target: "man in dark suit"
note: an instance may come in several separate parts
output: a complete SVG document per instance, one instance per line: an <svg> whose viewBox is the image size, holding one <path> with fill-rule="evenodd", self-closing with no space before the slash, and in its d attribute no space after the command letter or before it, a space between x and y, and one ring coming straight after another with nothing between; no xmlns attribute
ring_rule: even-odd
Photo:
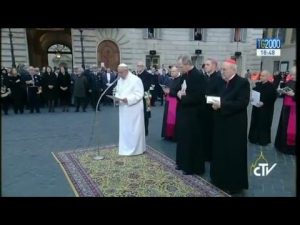
<svg viewBox="0 0 300 225"><path fill-rule="evenodd" d="M111 72L110 68L108 68L105 70L107 71L102 74L102 89L104 90L109 87L111 87L108 90L105 94L104 99L104 105L111 104L112 104L112 99L109 98L105 95L112 95L113 93L113 89L115 85L111 86L110 86L116 78L116 76L115 74Z"/></svg>

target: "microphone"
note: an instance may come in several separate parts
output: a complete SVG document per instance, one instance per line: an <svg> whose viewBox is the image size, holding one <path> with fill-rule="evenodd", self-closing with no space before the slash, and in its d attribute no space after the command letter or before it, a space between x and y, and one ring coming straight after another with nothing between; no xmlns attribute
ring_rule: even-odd
<svg viewBox="0 0 300 225"><path fill-rule="evenodd" d="M99 105L101 100L104 95L113 84L117 82L120 78L119 74L116 79L103 91L98 100L96 107L96 113L98 109L98 107Z"/></svg>
<svg viewBox="0 0 300 225"><path fill-rule="evenodd" d="M120 76L118 75L116 79L105 89L99 98L96 106L96 111L95 116L97 115L98 107L101 100L104 95L111 86L119 80ZM103 160L104 158L104 156L98 155L93 158L96 160Z"/></svg>

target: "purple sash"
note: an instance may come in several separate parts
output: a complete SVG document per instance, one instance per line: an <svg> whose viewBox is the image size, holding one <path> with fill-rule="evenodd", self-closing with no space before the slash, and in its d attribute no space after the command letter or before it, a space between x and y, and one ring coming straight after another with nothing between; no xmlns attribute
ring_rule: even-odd
<svg viewBox="0 0 300 225"><path fill-rule="evenodd" d="M176 97L167 96L166 99L167 100L169 104L168 103L168 108L166 126L166 136L169 137L173 137L174 135L175 126L176 118L176 113L177 101Z"/></svg>
<svg viewBox="0 0 300 225"><path fill-rule="evenodd" d="M290 112L288 121L287 134L287 145L295 145L296 127L296 104L293 98L293 97L285 95L283 105L286 106L290 107Z"/></svg>

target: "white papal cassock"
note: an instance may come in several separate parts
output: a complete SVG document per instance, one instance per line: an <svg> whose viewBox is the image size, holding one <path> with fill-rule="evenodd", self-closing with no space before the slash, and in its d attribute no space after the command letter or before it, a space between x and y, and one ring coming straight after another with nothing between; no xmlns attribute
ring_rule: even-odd
<svg viewBox="0 0 300 225"><path fill-rule="evenodd" d="M119 104L119 155L136 155L141 154L145 151L146 147L145 139L144 116L143 102L144 90L142 82L140 78L129 72L125 79L119 79L116 88L116 92L115 96L122 99L127 97L128 104L121 102Z"/></svg>

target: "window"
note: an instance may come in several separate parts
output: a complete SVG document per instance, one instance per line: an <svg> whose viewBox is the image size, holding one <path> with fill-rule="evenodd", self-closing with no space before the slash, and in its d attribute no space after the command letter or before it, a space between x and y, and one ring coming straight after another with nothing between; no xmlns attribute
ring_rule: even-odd
<svg viewBox="0 0 300 225"><path fill-rule="evenodd" d="M291 42L291 43L295 43L296 35L296 29L292 29Z"/></svg>
<svg viewBox="0 0 300 225"><path fill-rule="evenodd" d="M278 33L279 29L277 28L273 28L272 33L272 38L278 38Z"/></svg>
<svg viewBox="0 0 300 225"><path fill-rule="evenodd" d="M282 61L280 67L280 72L285 72L289 70L289 62L287 61Z"/></svg>
<svg viewBox="0 0 300 225"><path fill-rule="evenodd" d="M155 67L159 68L158 67L160 64L160 59L159 55L153 55L155 56L150 55L146 55L146 66L149 70L151 67Z"/></svg>
<svg viewBox="0 0 300 225"><path fill-rule="evenodd" d="M199 28L194 28L194 40L197 41L202 41L202 37L203 29Z"/></svg>
<svg viewBox="0 0 300 225"><path fill-rule="evenodd" d="M232 34L231 41L234 42L246 42L247 34L247 29L245 28L235 28L232 30Z"/></svg>
<svg viewBox="0 0 300 225"><path fill-rule="evenodd" d="M279 71L280 71L280 61L274 61L273 70L273 74Z"/></svg>
<svg viewBox="0 0 300 225"><path fill-rule="evenodd" d="M207 37L207 29L201 28L192 28L194 29L190 29L190 40L193 41L206 41Z"/></svg>
<svg viewBox="0 0 300 225"><path fill-rule="evenodd" d="M285 43L286 32L286 28L279 28L281 29L277 29L279 30L278 33L278 37L281 41L281 45Z"/></svg>
<svg viewBox="0 0 300 225"><path fill-rule="evenodd" d="M272 38L279 38L281 40L281 44L284 44L285 43L286 29L287 28L274 28L272 32Z"/></svg>
<svg viewBox="0 0 300 225"><path fill-rule="evenodd" d="M234 42L240 42L242 38L241 35L241 28L235 28L234 35Z"/></svg>
<svg viewBox="0 0 300 225"><path fill-rule="evenodd" d="M144 28L143 31L143 38L146 39L161 39L161 35L162 29L154 28Z"/></svg>
<svg viewBox="0 0 300 225"><path fill-rule="evenodd" d="M263 38L264 39L268 37L268 29L263 29L262 39Z"/></svg>
<svg viewBox="0 0 300 225"><path fill-rule="evenodd" d="M155 37L155 29L153 28L148 28L148 39L154 39Z"/></svg>
<svg viewBox="0 0 300 225"><path fill-rule="evenodd" d="M48 48L48 65L52 67L58 67L61 65L65 65L69 68L72 68L72 53L71 49L67 46L62 44L54 44Z"/></svg>

